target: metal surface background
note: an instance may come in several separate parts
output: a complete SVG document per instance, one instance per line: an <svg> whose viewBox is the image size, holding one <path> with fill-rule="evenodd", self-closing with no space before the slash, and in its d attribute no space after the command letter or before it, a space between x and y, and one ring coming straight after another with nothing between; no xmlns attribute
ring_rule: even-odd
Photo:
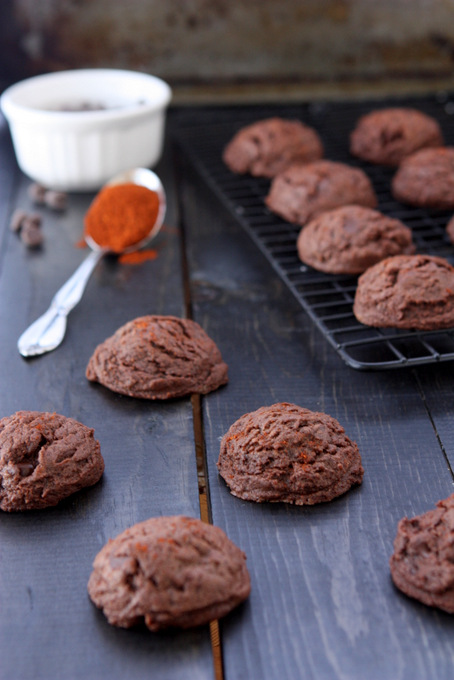
<svg viewBox="0 0 454 680"><path fill-rule="evenodd" d="M42 0L3 0L0 12L0 78L6 83L40 72L82 67L119 67L151 72L168 80L181 96L190 101L196 90L202 89L205 98L213 98L221 88L223 95L232 99L268 95L283 98L302 88L313 89L317 86L351 95L359 82L363 90L391 79L398 88L434 87L434 79L451 81L454 49L454 0L316 0L260 0L175 0L165 3L155 0Z"/></svg>

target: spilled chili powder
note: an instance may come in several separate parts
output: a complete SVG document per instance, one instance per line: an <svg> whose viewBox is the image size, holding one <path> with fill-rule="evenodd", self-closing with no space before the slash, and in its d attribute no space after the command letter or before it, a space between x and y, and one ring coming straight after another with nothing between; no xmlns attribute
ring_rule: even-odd
<svg viewBox="0 0 454 680"><path fill-rule="evenodd" d="M157 258L158 254L157 249L144 249L120 255L118 259L121 264L129 264L131 265L140 264L145 261L149 260L153 260Z"/></svg>
<svg viewBox="0 0 454 680"><path fill-rule="evenodd" d="M141 242L148 235L155 223L159 209L159 198L157 193L143 186L130 183L125 183L105 187L98 193L87 211L84 222L84 236L92 238L95 243L104 248L108 248L112 253L118 253Z"/></svg>

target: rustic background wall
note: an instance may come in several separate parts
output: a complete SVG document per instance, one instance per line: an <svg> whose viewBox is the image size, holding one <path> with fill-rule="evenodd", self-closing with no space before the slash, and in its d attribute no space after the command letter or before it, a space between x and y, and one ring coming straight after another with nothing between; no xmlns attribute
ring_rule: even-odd
<svg viewBox="0 0 454 680"><path fill-rule="evenodd" d="M291 96L314 90L330 94L363 92L379 88L414 90L450 87L454 63L454 0L95 0L1 0L0 45L0 77L2 85L36 73L69 68L101 66L133 68L161 76L173 86L177 100L228 98L262 98L268 96Z"/></svg>

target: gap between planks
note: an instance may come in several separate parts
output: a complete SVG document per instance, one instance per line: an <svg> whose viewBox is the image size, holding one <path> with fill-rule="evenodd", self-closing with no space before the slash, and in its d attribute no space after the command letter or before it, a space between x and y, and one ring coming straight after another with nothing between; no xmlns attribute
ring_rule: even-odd
<svg viewBox="0 0 454 680"><path fill-rule="evenodd" d="M191 398L192 405L195 448L197 472L200 512L201 520L208 523L212 523L211 508L210 508L208 488L208 480L203 433L203 424L201 406L201 396L195 393ZM210 636L213 658L215 680L223 680L224 676L223 670L222 649L219 626L219 622L217 620L210 622Z"/></svg>
<svg viewBox="0 0 454 680"><path fill-rule="evenodd" d="M454 480L454 472L444 445L440 436L438 432L436 424L433 417L428 403L426 399L425 392L422 383L418 374L416 370L413 370L412 373L421 397L423 404L428 416L436 438L439 446L443 455L448 469L453 480Z"/></svg>
<svg viewBox="0 0 454 680"><path fill-rule="evenodd" d="M201 394L193 394L191 398L195 450L200 516L202 521L212 524L212 517L209 499L209 486L205 452L201 398ZM177 190L178 217L181 247L181 260L185 313L186 318L193 319L189 267L186 252L186 245L183 215L184 211L181 195ZM224 680L222 645L218 620L213 620L209 625L211 646L213 659L214 680ZM174 152L174 167L176 178L176 186L181 186L180 179L181 174L180 165Z"/></svg>

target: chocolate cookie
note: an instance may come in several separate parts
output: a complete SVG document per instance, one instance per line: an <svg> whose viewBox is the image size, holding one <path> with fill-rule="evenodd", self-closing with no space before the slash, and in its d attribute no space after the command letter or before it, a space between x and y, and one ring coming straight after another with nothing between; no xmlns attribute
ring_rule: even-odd
<svg viewBox="0 0 454 680"><path fill-rule="evenodd" d="M270 210L290 222L303 225L324 211L333 209L342 205L355 204L373 208L377 205L377 199L371 183L366 174L360 169L351 167L345 164L326 160L322 160L307 164L293 164L277 175L272 182L270 192L264 201Z"/></svg>
<svg viewBox="0 0 454 680"><path fill-rule="evenodd" d="M399 165L403 159L422 148L433 147L439 147L443 145L443 136L439 124L431 117L415 109L396 107L373 111L360 118L350 136L350 152L355 156L373 163L394 166Z"/></svg>
<svg viewBox="0 0 454 680"><path fill-rule="evenodd" d="M285 502L300 505L329 501L347 491L353 486L362 482L363 469L357 445L347 437L339 422L330 416L287 403L277 403L243 415L229 429L221 441L220 454L217 464L219 472L227 484L232 494L242 499L259 502Z"/></svg>
<svg viewBox="0 0 454 680"><path fill-rule="evenodd" d="M225 615L250 595L250 580L246 565L246 556L219 528L196 519L180 516L153 518L134 525L106 544L96 556L88 585L88 592L95 605L102 609L109 622L119 627L128 628L143 622L152 632L172 627L187 628L201 625Z"/></svg>
<svg viewBox="0 0 454 680"><path fill-rule="evenodd" d="M97 347L89 361L86 371L87 380L99 382L114 392L129 396L147 399L168 399L198 393L205 394L228 382L228 370L216 345L196 322L171 316L154 316L150 315L137 318L127 323Z"/></svg>
<svg viewBox="0 0 454 680"><path fill-rule="evenodd" d="M397 171L392 181L392 192L395 198L400 201L416 207L439 209L454 209L454 146L432 149L424 149L413 154L404 160Z"/></svg>
<svg viewBox="0 0 454 680"><path fill-rule="evenodd" d="M101 478L104 470L104 462L100 452L100 445L93 435L94 431L73 419L54 413L27 411L20 411L0 420L0 508L5 511L18 511L44 508L56 505L63 499L85 487L93 485Z"/></svg>
<svg viewBox="0 0 454 680"><path fill-rule="evenodd" d="M412 240L412 231L400 221L387 216L373 209L360 206L351 205L324 212L303 227L297 239L297 248L299 257L303 262L320 271L336 274L359 274L375 263L389 256L404 253L412 253L416 250Z"/></svg>
<svg viewBox="0 0 454 680"><path fill-rule="evenodd" d="M256 122L240 130L232 139L226 147L223 154L223 160L233 172L241 174L248 173L255 176L272 177L296 160L304 163L320 159L323 155L323 148L322 143L316 131L312 128L296 120L289 120L276 117Z"/></svg>
<svg viewBox="0 0 454 680"><path fill-rule="evenodd" d="M356 318L363 324L378 327L393 327L406 329L433 330L454 327L454 268L443 258L425 255L398 255L386 259L369 268L359 278L353 308Z"/></svg>
<svg viewBox="0 0 454 680"><path fill-rule="evenodd" d="M437 607L449 613L454 613L454 494L438 502L436 508L411 519L404 518L399 522L394 543L394 552L390 560L391 575L395 585L407 595L420 601L427 605Z"/></svg>

